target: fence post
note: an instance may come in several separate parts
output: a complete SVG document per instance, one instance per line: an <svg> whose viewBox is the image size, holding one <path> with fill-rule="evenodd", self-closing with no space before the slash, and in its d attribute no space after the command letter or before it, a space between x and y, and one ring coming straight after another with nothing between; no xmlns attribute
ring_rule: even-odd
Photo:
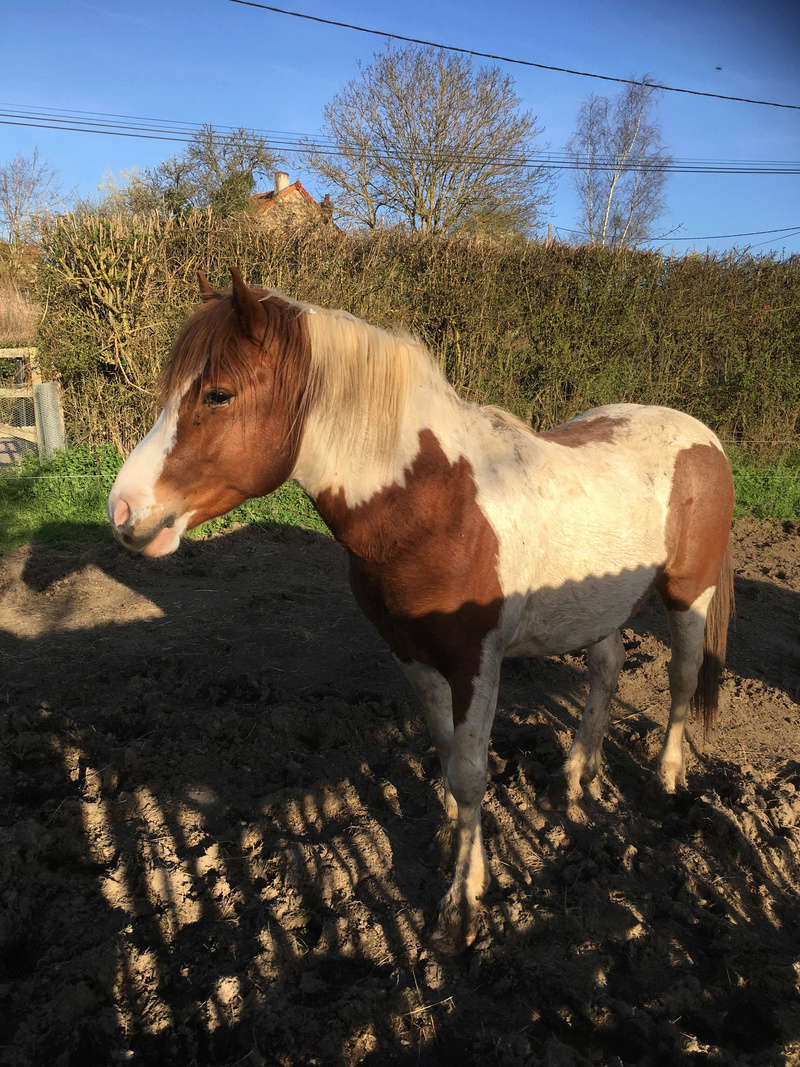
<svg viewBox="0 0 800 1067"><path fill-rule="evenodd" d="M54 452L65 449L65 436L63 416L61 407L58 383L53 381L36 384L33 390L37 433L40 443L40 453L49 460Z"/></svg>

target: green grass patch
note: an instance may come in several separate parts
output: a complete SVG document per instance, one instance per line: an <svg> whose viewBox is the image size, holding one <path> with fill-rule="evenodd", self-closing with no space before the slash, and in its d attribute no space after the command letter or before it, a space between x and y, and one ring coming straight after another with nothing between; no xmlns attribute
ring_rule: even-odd
<svg viewBox="0 0 800 1067"><path fill-rule="evenodd" d="M81 444L41 463L33 452L20 462L0 471L0 549L9 549L28 543L61 543L109 539L111 535L106 515L106 499L123 459L110 444L95 448ZM800 520L800 458L795 461L778 465L752 465L734 459L733 470L736 491L736 517L750 513L758 518ZM204 524L188 535L193 538L203 538L239 525L253 523L269 526L291 525L323 533L329 532L309 498L295 483L288 482L269 496L248 501L228 514Z"/></svg>
<svg viewBox="0 0 800 1067"><path fill-rule="evenodd" d="M736 498L735 517L750 514L762 519L800 519L800 462L796 465L762 465L756 466L736 462L732 464Z"/></svg>
<svg viewBox="0 0 800 1067"><path fill-rule="evenodd" d="M122 460L112 445L107 445L96 448L80 445L40 462L35 452L27 453L19 463L0 469L0 548L9 549L30 542L61 543L111 537L105 510L105 501Z"/></svg>
<svg viewBox="0 0 800 1067"><path fill-rule="evenodd" d="M295 482L287 482L268 496L249 500L225 515L219 517L203 524L188 534L189 538L200 539L242 524L252 523L269 526L290 525L330 535L328 529L310 499Z"/></svg>
<svg viewBox="0 0 800 1067"><path fill-rule="evenodd" d="M0 470L0 549L8 550L31 542L52 544L111 539L111 534L106 514L106 499L123 460L111 444L95 448L88 445L79 445L40 462L35 453L29 453L18 463ZM268 526L291 525L327 534L327 528L306 494L294 483L287 483L267 497L250 500L226 515L203 524L189 534L191 538L203 538L243 523L257 523Z"/></svg>

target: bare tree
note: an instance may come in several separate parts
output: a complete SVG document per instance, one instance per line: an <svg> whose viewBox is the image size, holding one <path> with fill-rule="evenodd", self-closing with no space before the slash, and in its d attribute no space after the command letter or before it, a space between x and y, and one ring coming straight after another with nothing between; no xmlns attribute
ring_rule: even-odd
<svg viewBox="0 0 800 1067"><path fill-rule="evenodd" d="M78 214L120 215L145 214L164 208L162 198L158 190L153 188L146 173L137 168L122 170L117 177L110 171L106 173L97 187L98 193L94 196L75 198L73 209Z"/></svg>
<svg viewBox="0 0 800 1067"><path fill-rule="evenodd" d="M631 247L647 239L653 222L664 210L663 192L666 179L665 167L673 161L662 144L660 128L650 117L656 91L645 76L642 80L625 86L615 101L593 95L580 108L575 132L566 147L576 164L575 179L583 210L582 225L591 242L616 248Z"/></svg>
<svg viewBox="0 0 800 1067"><path fill-rule="evenodd" d="M19 154L0 168L0 226L4 238L11 246L19 246L31 242L36 238L42 220L57 210L62 200L57 185L55 171L39 157L36 147L29 158Z"/></svg>
<svg viewBox="0 0 800 1067"><path fill-rule="evenodd" d="M468 59L430 48L411 47L375 55L373 64L364 67L325 108L323 133L326 143L308 144L307 165L339 190L334 197L338 215L369 227L401 222L422 233L450 233L471 225L472 229L528 232L537 224L550 192L548 172L529 163L538 130L535 116L522 110L511 78L492 67L474 71Z"/></svg>
<svg viewBox="0 0 800 1067"><path fill-rule="evenodd" d="M104 214L125 213L138 214L156 210L175 215L193 208L210 208L219 215L229 215L246 209L258 179L274 169L277 159L264 138L244 128L223 132L205 124L195 135L183 153L170 158L143 172L136 170L123 173L118 184L110 175L99 187L100 197L82 202L78 205L80 210Z"/></svg>
<svg viewBox="0 0 800 1067"><path fill-rule="evenodd" d="M182 158L174 161L179 167L184 164L185 180L191 191L190 198L194 207L211 207L217 214L228 214L245 209L254 190L259 176L264 176L275 168L277 159L266 140L250 130L238 128L227 133L217 131L207 123L195 135Z"/></svg>

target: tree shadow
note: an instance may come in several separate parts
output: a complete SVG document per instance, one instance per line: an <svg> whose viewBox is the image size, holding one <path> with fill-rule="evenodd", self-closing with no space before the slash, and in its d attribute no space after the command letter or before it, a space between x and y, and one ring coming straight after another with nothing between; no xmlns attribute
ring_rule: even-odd
<svg viewBox="0 0 800 1067"><path fill-rule="evenodd" d="M439 823L438 768L419 715L387 651L351 601L341 552L329 540L308 532L247 529L213 541L189 543L180 556L153 563L100 544L82 550L36 549L16 562L27 597L14 606L18 621L30 607L30 637L17 637L0 616L2 767L0 886L6 907L0 931L1 1062L106 1063L472 1063L691 1062L700 1057L768 1063L791 1035L797 921L792 798L799 768L787 764L773 783L712 760L699 770L692 794L665 805L649 803L647 755L612 735L606 750L610 770L584 824L540 812L535 797L559 766L585 695L585 672L569 657L507 667L495 731L485 819L493 882L486 899L484 935L472 951L452 961L436 957L426 933L449 873L429 847ZM59 626L47 628L35 616L42 599Z"/></svg>

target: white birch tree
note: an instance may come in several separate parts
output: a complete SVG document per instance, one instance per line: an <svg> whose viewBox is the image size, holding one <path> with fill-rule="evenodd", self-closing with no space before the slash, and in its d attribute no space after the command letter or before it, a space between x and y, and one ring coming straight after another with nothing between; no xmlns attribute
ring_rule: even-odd
<svg viewBox="0 0 800 1067"><path fill-rule="evenodd" d="M582 208L582 228L592 243L619 249L638 245L651 235L652 224L664 210L665 168L673 161L662 143L660 126L651 118L655 90L644 76L641 81L627 85L613 102L593 94L580 108L575 131L567 145L567 151L574 159L576 185Z"/></svg>

